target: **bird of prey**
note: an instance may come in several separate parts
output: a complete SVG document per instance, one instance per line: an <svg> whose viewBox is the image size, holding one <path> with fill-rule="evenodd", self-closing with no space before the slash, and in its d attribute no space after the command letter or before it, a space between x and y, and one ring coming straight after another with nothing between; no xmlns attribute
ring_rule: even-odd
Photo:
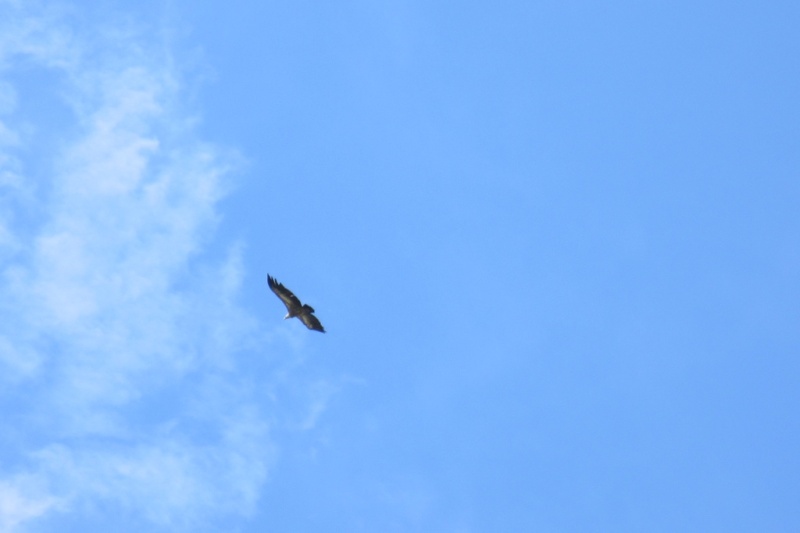
<svg viewBox="0 0 800 533"><path fill-rule="evenodd" d="M298 298L288 289L268 274L268 283L270 288L284 304L288 311L284 319L288 319L293 317L297 317L305 324L308 329L319 331L325 333L325 331L319 320L313 313L315 312L313 308L306 304L302 304Z"/></svg>

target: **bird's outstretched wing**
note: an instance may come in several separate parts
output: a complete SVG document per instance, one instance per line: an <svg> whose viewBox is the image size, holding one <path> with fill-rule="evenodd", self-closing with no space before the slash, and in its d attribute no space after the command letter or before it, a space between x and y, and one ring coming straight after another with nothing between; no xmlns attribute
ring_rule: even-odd
<svg viewBox="0 0 800 533"><path fill-rule="evenodd" d="M279 298L283 302L290 314L294 315L303 307L299 299L288 289L268 274L268 284L270 288Z"/></svg>
<svg viewBox="0 0 800 533"><path fill-rule="evenodd" d="M321 324L318 318L310 312L305 312L297 317L305 324L308 329L319 331L325 333L324 327Z"/></svg>

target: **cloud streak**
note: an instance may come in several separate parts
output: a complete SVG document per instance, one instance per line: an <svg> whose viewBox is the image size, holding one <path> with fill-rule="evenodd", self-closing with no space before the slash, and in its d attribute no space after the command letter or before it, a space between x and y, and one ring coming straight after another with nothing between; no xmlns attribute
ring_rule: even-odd
<svg viewBox="0 0 800 533"><path fill-rule="evenodd" d="M235 356L248 350L256 337L256 321L235 304L243 271L234 246L224 259L211 260L202 254L218 221L217 207L235 156L197 139L191 128L192 119L179 104L182 88L163 51L148 48L145 39L129 30L80 35L71 30L71 19L12 2L0 2L5 21L0 28L0 193L5 218L0 219L0 312L0 404L8 417L0 450L0 531L13 531L63 515L95 517L99 509L119 509L154 527L191 529L218 515L246 516L252 513L275 456L266 409L249 376L237 371ZM74 120L57 132L42 117L26 116L24 69L36 69L55 82L49 95L61 102ZM50 152L36 149L36 141L46 135L57 139Z"/></svg>

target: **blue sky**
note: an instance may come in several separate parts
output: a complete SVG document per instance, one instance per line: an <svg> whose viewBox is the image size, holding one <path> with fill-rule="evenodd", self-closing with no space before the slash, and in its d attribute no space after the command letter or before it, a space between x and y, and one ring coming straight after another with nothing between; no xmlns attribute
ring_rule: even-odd
<svg viewBox="0 0 800 533"><path fill-rule="evenodd" d="M800 8L793 2L412 2L140 2L0 2L0 410L0 532L132 531L414 531L471 532L498 531L795 531L800 525L800 388L800 99ZM284 308L265 286L268 272L316 308L328 334L307 331L298 320L283 321Z"/></svg>

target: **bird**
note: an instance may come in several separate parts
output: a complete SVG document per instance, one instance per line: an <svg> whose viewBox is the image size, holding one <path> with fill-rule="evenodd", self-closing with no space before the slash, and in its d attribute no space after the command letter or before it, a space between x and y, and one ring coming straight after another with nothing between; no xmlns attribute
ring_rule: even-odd
<svg viewBox="0 0 800 533"><path fill-rule="evenodd" d="M311 306L304 304L288 289L268 274L268 284L270 288L284 304L288 311L284 319L295 317L299 318L308 329L318 331L325 333L325 330L317 317L313 314L315 311Z"/></svg>

